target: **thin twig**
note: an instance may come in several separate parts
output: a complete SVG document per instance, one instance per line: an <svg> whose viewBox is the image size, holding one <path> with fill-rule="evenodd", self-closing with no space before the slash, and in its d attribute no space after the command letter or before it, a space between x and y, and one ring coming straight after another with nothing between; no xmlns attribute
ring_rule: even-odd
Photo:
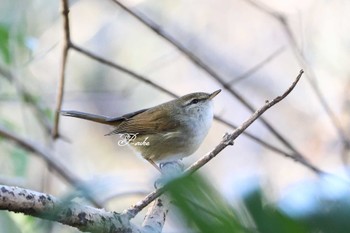
<svg viewBox="0 0 350 233"><path fill-rule="evenodd" d="M226 83L226 84L231 86L232 85L236 84L241 81L249 77L253 74L255 73L272 60L280 54L286 49L284 48L286 47L282 46L275 51L263 60L245 72L234 79Z"/></svg>
<svg viewBox="0 0 350 233"><path fill-rule="evenodd" d="M119 70L159 90L173 97L178 97L178 95L159 85L151 81L147 78L127 68L96 55L74 44L71 44L71 48L101 63ZM284 151L263 140L252 134L248 132L243 132L243 134L254 141L271 150L286 157L293 159L293 160L302 164L317 174L325 173L318 168L314 165L309 162L304 156L299 153L295 151L291 154ZM234 129L238 127L219 116L214 116L214 119L221 123L222 123Z"/></svg>
<svg viewBox="0 0 350 233"><path fill-rule="evenodd" d="M185 174L191 174L193 173L212 159L225 148L229 145L233 145L233 141L256 120L267 110L285 98L294 88L300 79L302 75L304 72L302 69L299 74L296 78L294 82L292 84L282 95L275 98L271 101L266 101L266 103L260 108L251 115L240 127L236 128L232 134L229 134L225 135L223 141L211 152L190 166L189 168L185 170Z"/></svg>
<svg viewBox="0 0 350 233"><path fill-rule="evenodd" d="M233 145L233 141L240 135L256 120L267 110L285 98L294 88L300 79L303 73L302 69L299 74L295 80L292 84L282 95L275 98L271 101L267 101L263 106L256 111L242 124L237 128L230 134L226 134L220 143L211 151L196 162L186 169L181 177L190 175L192 174L207 163L216 156L224 149L229 145ZM161 188L154 191L145 197L143 200L123 212L130 218L132 218L135 216L144 208L150 203L166 191L167 185Z"/></svg>
<svg viewBox="0 0 350 233"><path fill-rule="evenodd" d="M145 77L135 72L120 65L103 58L92 53L78 46L73 43L71 43L71 48L78 52L79 52L101 63L114 68L123 72L145 83L150 85L163 92L168 94L173 97L178 97L178 96L161 86L151 81Z"/></svg>
<svg viewBox="0 0 350 233"><path fill-rule="evenodd" d="M304 56L298 45L295 37L289 25L288 25L286 17L282 14L274 10L262 3L254 0L245 0L250 4L263 12L276 19L281 25L283 29L297 59L302 67L304 67L306 73L307 79L312 89L320 103L322 107L330 119L333 126L336 130L345 148L350 147L350 140L341 125L340 121L329 105L324 95L320 89L317 80L315 73L309 65Z"/></svg>
<svg viewBox="0 0 350 233"><path fill-rule="evenodd" d="M234 88L227 85L223 78L213 69L209 66L201 59L176 39L161 28L162 27L145 16L138 12L129 8L117 0L111 0L124 10L137 19L137 20L174 46L176 48L192 62L195 64L208 74L228 91L232 95L237 99L247 108L252 112L254 112L254 107L241 95L237 92ZM263 117L259 118L259 119L271 133L295 154L304 158L307 158L300 152L279 132Z"/></svg>
<svg viewBox="0 0 350 233"><path fill-rule="evenodd" d="M59 125L60 113L62 105L64 92L65 77L67 58L68 56L68 52L70 48L71 41L70 37L69 16L68 18L69 11L68 0L61 0L62 10L63 21L64 35L63 50L61 67L60 78L59 80L57 96L55 112L54 124L52 132L52 138L54 139L58 138L59 134Z"/></svg>
<svg viewBox="0 0 350 233"><path fill-rule="evenodd" d="M87 189L83 187L84 182L63 165L60 161L55 158L53 154L49 150L38 144L27 139L21 137L11 132L0 126L0 136L4 137L5 139L10 140L15 143L22 148L27 151L38 155L52 168L63 178L70 184L74 187L78 189ZM84 192L87 198L97 207L102 207L103 205L94 198L90 196L88 192Z"/></svg>

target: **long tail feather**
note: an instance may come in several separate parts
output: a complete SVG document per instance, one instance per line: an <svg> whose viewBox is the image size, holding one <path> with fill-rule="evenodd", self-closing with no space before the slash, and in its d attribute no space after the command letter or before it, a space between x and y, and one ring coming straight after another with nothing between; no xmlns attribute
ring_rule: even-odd
<svg viewBox="0 0 350 233"><path fill-rule="evenodd" d="M61 111L61 113L63 116L67 116L72 117L83 119L95 122L102 123L100 124L115 125L116 123L116 119L111 118L104 116L87 113L76 111Z"/></svg>

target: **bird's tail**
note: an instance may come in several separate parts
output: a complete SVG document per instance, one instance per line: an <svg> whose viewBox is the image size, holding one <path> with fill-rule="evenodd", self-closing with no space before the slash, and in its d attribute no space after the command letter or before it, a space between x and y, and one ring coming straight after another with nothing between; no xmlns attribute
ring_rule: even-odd
<svg viewBox="0 0 350 233"><path fill-rule="evenodd" d="M96 122L103 124L110 125L115 125L117 122L115 118L111 118L104 116L87 113L76 111L61 111L62 116L66 116L78 118L91 121Z"/></svg>

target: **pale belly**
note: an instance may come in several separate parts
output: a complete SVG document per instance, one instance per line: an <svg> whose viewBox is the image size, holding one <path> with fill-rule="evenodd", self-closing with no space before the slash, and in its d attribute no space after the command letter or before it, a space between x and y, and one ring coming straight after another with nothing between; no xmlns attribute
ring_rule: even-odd
<svg viewBox="0 0 350 233"><path fill-rule="evenodd" d="M136 151L140 153L146 159L150 159L156 162L168 162L178 160L188 156L194 153L199 147L205 138L208 132L211 125L212 120L212 116L207 118L202 118L193 120L183 131L175 132L170 132L161 134L157 134L144 136L140 136L134 141L139 143L131 145ZM149 142L146 146L145 141Z"/></svg>

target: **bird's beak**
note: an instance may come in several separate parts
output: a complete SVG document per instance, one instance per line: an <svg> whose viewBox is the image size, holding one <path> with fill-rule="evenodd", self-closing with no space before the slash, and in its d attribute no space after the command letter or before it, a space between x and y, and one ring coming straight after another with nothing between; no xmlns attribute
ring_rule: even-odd
<svg viewBox="0 0 350 233"><path fill-rule="evenodd" d="M221 92L221 89L220 89L216 91L212 93L211 93L208 99L211 100L212 99Z"/></svg>

